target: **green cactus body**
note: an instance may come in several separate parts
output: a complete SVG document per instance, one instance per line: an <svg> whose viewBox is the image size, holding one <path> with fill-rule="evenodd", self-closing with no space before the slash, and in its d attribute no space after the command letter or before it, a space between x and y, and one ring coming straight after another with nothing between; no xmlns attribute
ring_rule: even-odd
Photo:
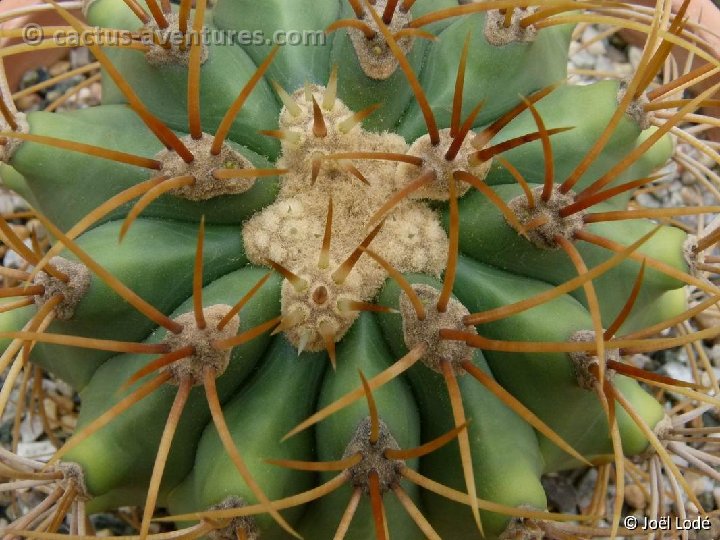
<svg viewBox="0 0 720 540"><path fill-rule="evenodd" d="M543 462L533 429L482 386L469 377L462 377L459 382L467 415L473 419L469 428L479 497L512 506L544 508L547 502L540 481ZM453 428L452 412L442 376L419 365L409 372L429 438L434 438ZM435 494L426 494L428 512L443 537L455 535L471 537L476 526L467 507L447 500ZM423 458L420 470L435 480L458 489L463 489L462 469L452 456L457 456L457 446L453 444ZM402 335L401 321L391 315L382 315L383 330L397 357L407 353L405 342L397 338ZM492 536L501 534L507 525L507 516L483 512L482 520L486 534ZM381 303L398 308L399 287L390 281L378 297ZM423 276L410 276L412 283L422 283L438 288L443 284ZM489 366L479 351L474 354L473 363L484 371L489 372ZM447 465L452 461L456 462L455 468Z"/></svg>
<svg viewBox="0 0 720 540"><path fill-rule="evenodd" d="M554 284L560 284L578 274L563 251L538 248L517 235L508 225L501 213L479 193L471 193L460 204L460 208L477 210L461 212L462 225L469 233L462 236L460 250L474 259L508 271ZM637 301L635 313L631 313L623 328L628 332L669 318L667 313L646 308L645 303L655 302L660 294L684 286L682 282L655 270L648 270L643 289ZM640 267L635 261L626 261L598 278L595 283L604 283L602 310L604 323L608 325L623 307ZM682 246L687 236L675 227L664 227L637 251L676 268L685 269L686 264L682 257ZM624 245L629 245L651 231L654 224L645 220L626 220L621 222L608 222L587 225L586 230ZM612 252L589 243L578 242L577 248L590 267L610 259ZM496 193L508 202L523 193L517 185L500 185L495 188ZM584 292L580 289L571 292L579 301L586 303ZM603 211L605 205L596 205L592 210ZM675 307L683 310L683 302Z"/></svg>
<svg viewBox="0 0 720 540"><path fill-rule="evenodd" d="M592 394L579 387L572 367L564 354L534 354L526 356L487 350L486 355L492 370L505 387L513 386L512 393L561 434L565 435L572 446L591 459L597 456L606 456L612 452L607 427L596 429L596 425L607 421L599 404ZM571 297L567 295L502 321L482 325L483 335L497 339L507 339L514 334L513 328L522 324L524 339L568 340L574 333L588 328L591 324L587 310ZM518 300L518 293L525 297L549 288L547 284L510 274L473 262L462 260L458 270L458 283L465 284L460 293L464 302L478 310L512 303ZM652 399L643 400L641 396L648 397L635 382L623 379L620 388L629 399L637 399L640 410L649 424L654 425L664 417L662 407ZM647 448L647 441L626 415L619 413L618 422L628 454L637 454ZM568 455L541 437L540 442L546 472L563 467L577 466ZM559 398L547 400L548 391Z"/></svg>
<svg viewBox="0 0 720 540"><path fill-rule="evenodd" d="M602 81L584 86L562 86L537 103L537 109L548 129L569 127L573 130L554 135L552 139L556 179L562 181L570 175L586 152L590 149L616 109L619 86L616 81ZM575 189L581 189L602 175L636 145L641 143L653 129L643 132L634 120L627 117L621 121L604 150L581 177ZM672 153L672 141L668 138L663 138L629 168L614 180L613 185L648 176L668 161ZM541 146L537 141L507 151L502 155L520 171L528 182L541 184L544 160ZM536 128L532 115L526 111L513 120L493 142L502 142L532 131ZM488 173L487 181L490 185L516 183L508 171L496 161ZM625 207L631 194L625 193L611 199L606 202L619 207Z"/></svg>
<svg viewBox="0 0 720 540"><path fill-rule="evenodd" d="M153 466L144 459L158 443L161 429L144 423L145 416L149 415L162 424L173 397L172 387L165 387L162 392L152 394L111 424L71 452L66 459L86 463L86 481L92 491L100 495L129 485L149 475L148 467ZM81 398L91 406L84 408L78 424L84 425L95 419L103 410L119 401L124 395L118 392L117 380L127 380L147 361L142 355L120 355L107 360L98 370L83 391ZM178 460L168 467L175 474L174 484L180 481L191 468L198 439L209 418L209 411L203 405L203 395L199 391L188 406L194 413L187 418L187 426L181 425L178 430L176 451L170 458ZM228 370L226 378L218 381L218 390L222 398L231 395L250 373L268 345L267 335L233 349L232 367ZM264 274L261 270L249 267L230 273L208 285L204 291L206 300L211 301L220 297L230 300L229 293L240 298ZM279 281L275 279L265 285L252 300L253 315L241 322L241 330L248 329L272 316L278 299ZM147 341L158 342L164 337L164 331L157 331ZM147 436L138 439L133 433L142 425ZM186 313L189 303L177 307L176 314ZM128 448L128 441L136 441ZM168 477L171 486L174 480ZM132 501L124 501L120 504L126 504Z"/></svg>
<svg viewBox="0 0 720 540"><path fill-rule="evenodd" d="M340 489L282 511L282 518L310 539L333 538L351 500L358 504L345 538L372 539L379 530L374 478L392 539L415 539L433 529L443 538L480 538L479 521L487 539L503 539L511 517L483 509L476 520L473 493L482 500L512 508L515 515L547 509L541 474L580 465L577 458L558 446L468 373L474 369L496 382L585 459L604 464L613 458L608 421L596 393L580 386L570 353L470 348L474 339L567 345L577 333L594 331L591 304L583 285L506 317L475 325L470 317L543 294L579 276L566 244L574 245L589 269L605 263L628 245L644 240L634 254L593 279L604 329L611 325L631 295L643 256L651 260L630 313L615 335L622 336L679 315L687 308L681 275L692 270L682 254L687 235L676 227L656 224L642 218L584 223L588 215L625 209L631 193L620 193L565 216L560 211L652 134L628 115L571 190L561 185L590 150L617 107L619 88L614 82L547 88L565 78L571 26L517 30L524 9L513 16L514 39L492 26L504 14L472 12L451 0L389 3L404 25L449 8L454 15L418 27L439 39L414 32L387 37L410 26L379 21L389 2L289 1L216 0L204 14L206 30L232 32L322 31L334 24L326 43L274 49L269 43L211 44L199 53L199 135L189 121L191 52L148 44L146 52L107 46L108 58L166 132L143 121L133 97L114 83L105 64L103 104L83 111L28 114L28 137L5 159L9 181L64 232L102 204L152 180L155 184L103 213L76 239L78 247L167 318L148 319L94 274L69 318L51 323L48 333L137 343L166 356L184 345L192 351L136 381L133 376L156 357L39 340L30 359L82 390L79 435L155 379L163 384L62 453L62 460L81 465L92 511L144 503L164 428L183 387L190 392L174 432L157 500L188 524L196 511L237 512L232 525L222 520L220 538L234 527L251 540L289 537L276 516L262 509L247 517L242 508L263 503L229 455L212 418L206 377L217 377L217 394L233 443L265 496L279 501L328 482L344 482ZM85 7L90 23L134 32L144 26L122 0L94 0ZM652 430L662 424L665 411L637 382L621 374L607 375ZM648 176L667 161L673 142L664 136L601 189ZM624 410L618 408L617 422L626 456L648 452L648 440ZM0 314L1 336L7 346L38 310L30 306ZM459 431L440 448L404 461L387 456L420 446L454 429ZM306 418L353 393L354 398L334 414L318 418L283 442L278 441ZM498 153L525 176L527 191L493 155L492 146L525 137ZM409 480L416 473L454 489L454 501ZM356 459L340 469L294 470L291 462L334 462ZM515 108L517 114L495 133L481 130ZM543 184L548 141L553 150L554 178ZM123 222L140 196L144 207L140 219ZM461 58L465 63L463 95L454 100ZM616 251L576 236L591 234L619 246ZM520 96L529 96L545 125L542 129ZM363 392L358 370L370 381L371 393ZM225 114L248 89L235 115ZM485 106L466 122L467 115L482 100ZM234 318L230 308L249 293ZM183 161L178 142L194 156ZM398 273L412 284L401 291ZM62 280L40 273L54 287ZM458 406L470 423L461 427ZM179 186L154 193L169 181ZM67 249L62 260L79 260ZM98 156L97 146L115 153Z"/></svg>
<svg viewBox="0 0 720 540"><path fill-rule="evenodd" d="M239 43L255 63L259 65L271 50L271 46L264 43L265 38L279 32L313 32L308 37L312 36L310 44L293 46L270 67L267 78L287 88L298 88L306 83L323 84L327 81L330 71L331 42L324 43L319 38L324 30L338 18L342 5L335 0L330 0L293 2L288 0L275 0L258 5L254 2L246 0L240 2L220 4L213 10L213 22L221 29L239 32L253 30L262 34L263 42L246 44L242 39ZM301 72L292 66L303 65L306 69Z"/></svg>
<svg viewBox="0 0 720 540"><path fill-rule="evenodd" d="M70 153L31 143L22 146L11 162L18 170L29 179L39 204L52 208L57 202L64 211L50 212L48 217L64 229L73 225L88 213L113 196L132 186L157 175L153 172L129 165L124 166L79 153ZM151 158L164 148L139 120L133 111L122 105L102 106L68 113L50 114L39 112L30 115L29 121L34 134L87 143L103 142L103 147ZM271 202L277 196L277 180L271 177L259 182L239 198L227 195L210 200L202 207L177 197L164 197L153 203L143 215L197 222L206 212L208 223L241 223L259 209ZM232 145L257 168L269 167L269 161L247 149ZM105 219L127 215L129 206L123 206ZM66 190L62 185L69 176L73 178L73 187ZM58 192L64 195L58 201Z"/></svg>
<svg viewBox="0 0 720 540"><path fill-rule="evenodd" d="M327 371L320 395L319 407L328 405L358 385L358 369L368 378L374 376L391 365L395 358L384 341L378 323L371 314L362 314L337 350L338 371ZM410 387L403 380L394 380L376 392L374 396L381 416L401 448L416 447L420 442L420 420ZM324 461L331 461L341 458L349 440L357 429L358 424L369 415L366 403L359 402L318 424L316 432L317 458ZM300 527L301 534L308 538L331 538L333 529L339 521L353 490L348 486L323 499L312 512L308 513ZM421 533L397 501L390 501L385 512L399 518L388 522L390 536L398 538L414 538ZM350 536L359 539L370 537L374 534L370 505L364 500L355 515L357 525ZM417 503L419 499L417 487L407 482L402 483ZM323 473L323 480L328 481L333 473ZM415 460L407 465L418 467Z"/></svg>
<svg viewBox="0 0 720 540"><path fill-rule="evenodd" d="M375 131L389 130L396 131L395 127L403 114L412 105L413 95L402 72L398 69L389 77L385 79L370 78L364 72L355 52L348 33L341 32L334 37L330 63L338 66L338 94L346 105L357 112L382 102L382 107L364 123L367 129ZM419 0L413 4L410 13L416 18L438 9L449 8L458 4L457 0ZM429 45L419 40L417 40L407 59L416 70L422 66ZM447 27L448 21L444 21L429 28L434 34ZM348 4L343 3L343 18L351 18L354 14ZM326 79L319 81L323 84Z"/></svg>
<svg viewBox="0 0 720 540"><path fill-rule="evenodd" d="M566 53L573 26L561 26L539 34L534 41L523 43L513 43L499 47L488 42L485 32L487 15L480 13L457 20L438 35L438 42L429 54L421 80L431 102L438 121L448 126L453 104L454 86L459 60L458 52L462 49L465 39L470 36L469 65L478 67L468 69L466 73L466 86L473 91L466 93L463 105L463 111L469 111L485 98L483 109L476 119L476 125L483 125L498 117L517 103L517 96L526 95L566 78ZM410 141L420 136L426 131L417 105L413 104L403 119L399 131Z"/></svg>
<svg viewBox="0 0 720 540"><path fill-rule="evenodd" d="M319 353L305 353L298 358L291 347L282 336L277 336L269 347L263 361L243 390L223 407L226 420L233 430L233 437L254 478L258 481L271 499L277 499L294 494L299 489L309 489L313 483L313 474L288 469L278 471L276 467L263 461L269 457L265 449L312 412L326 363ZM190 474L169 494L168 503L170 510L177 514L218 505L232 496L251 501L253 495L240 475L235 470L215 430L208 428L199 440L195 464ZM313 460L312 434L308 432L290 440L270 457L276 458ZM287 535L266 515L258 523L267 538L283 538ZM283 396L281 408L276 405L276 392L281 392ZM295 509L291 521L296 521L302 513Z"/></svg>
<svg viewBox="0 0 720 540"><path fill-rule="evenodd" d="M110 56L117 68L121 70L146 105L173 129L183 130L187 125L187 86L186 67L170 64L150 65L143 56L126 51L110 51ZM203 64L203 122L203 130L212 133L217 129L218 124L244 84L252 76L256 66L252 59L243 49L232 42L215 46L211 39L207 59ZM264 155L274 156L278 145L271 139L256 136L257 131L273 124L279 111L279 105L268 84L263 80L258 91L251 96L231 129L234 141ZM124 4L108 0L89 3L87 17L90 24L133 31L140 30L142 26ZM127 98L106 76L105 87L110 86L110 91L103 94L103 104L127 103ZM206 27L209 32L217 31L212 22L206 20ZM168 95L169 89L175 89L175 95Z"/></svg>

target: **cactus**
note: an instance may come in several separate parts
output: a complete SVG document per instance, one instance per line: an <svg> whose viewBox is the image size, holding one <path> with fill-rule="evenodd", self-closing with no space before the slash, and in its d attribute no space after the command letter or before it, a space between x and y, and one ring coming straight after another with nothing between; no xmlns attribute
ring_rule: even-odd
<svg viewBox="0 0 720 540"><path fill-rule="evenodd" d="M8 270L0 323L6 381L0 393L0 411L29 361L77 388L83 403L76 431L44 468L3 452L3 473L57 488L43 515L17 518L7 533L39 537L58 530L67 512L72 536L86 534L85 515L129 505L143 507L139 538L162 537L149 528L159 506L188 538L480 538L495 539L618 535L620 531L627 457L667 470L681 517L686 515L682 492L701 514L703 508L669 453L681 454L688 445L671 443L671 432L719 402L701 386L639 369L627 361L631 354L672 348L718 332L654 338L657 333L689 318L686 284L716 296L702 255L718 235L690 236L667 218L720 211L718 207L647 209L627 206L634 189L650 184L675 150L671 132L718 88L717 84L694 98L663 103L683 82L652 83L674 42L696 53L705 63L684 80L717 80L719 63L688 38L683 8L676 18L650 17L640 25L649 37L638 71L626 81L574 86L565 82L569 42L576 22L599 20L624 25L615 7L596 2L459 2L452 0L200 0L173 5L167 0L88 0L83 13L97 34L83 38L102 67L103 105L77 111L17 113L3 91L0 153L4 182L27 198L55 244L46 254L22 242L6 218L0 218L1 239L33 266L28 271ZM540 477L544 474L592 464L614 479L616 497L609 524L598 526L600 516L551 513ZM653 386L678 392L694 407L678 420L650 393ZM45 0L76 35L89 28L60 2ZM301 32L309 42L273 47L272 39ZM690 451L708 469L714 458L691 447ZM679 112L663 116L654 112L672 106Z"/></svg>

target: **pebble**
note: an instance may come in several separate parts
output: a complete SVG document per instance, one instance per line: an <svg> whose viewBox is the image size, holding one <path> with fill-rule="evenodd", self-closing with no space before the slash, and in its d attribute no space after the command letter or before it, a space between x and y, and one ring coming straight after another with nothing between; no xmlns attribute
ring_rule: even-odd
<svg viewBox="0 0 720 540"><path fill-rule="evenodd" d="M720 536L720 521L717 517L710 518L711 524L711 528L700 531L690 531L690 538L694 540L717 540Z"/></svg>
<svg viewBox="0 0 720 540"><path fill-rule="evenodd" d="M0 215L6 215L15 212L27 210L29 205L19 196L11 192L4 190L0 190Z"/></svg>
<svg viewBox="0 0 720 540"><path fill-rule="evenodd" d="M59 61L52 65L49 69L49 73L51 77L54 77L70 71L71 63L68 61Z"/></svg>
<svg viewBox="0 0 720 540"><path fill-rule="evenodd" d="M696 184L697 181L695 175L690 171L686 171L682 173L681 178L681 182L685 185L692 185Z"/></svg>
<svg viewBox="0 0 720 540"><path fill-rule="evenodd" d="M618 65L628 65L627 50L627 46L614 36L609 39L609 45L606 49L606 58L610 61Z"/></svg>
<svg viewBox="0 0 720 540"><path fill-rule="evenodd" d="M559 512L576 512L578 507L577 490L572 484L569 478L563 474L550 474L542 477L541 482L547 494L549 504Z"/></svg>
<svg viewBox="0 0 720 540"><path fill-rule="evenodd" d="M56 428L58 425L58 406L53 400L49 398L45 398L43 401L43 406L49 423L52 428Z"/></svg>
<svg viewBox="0 0 720 540"><path fill-rule="evenodd" d="M627 359L629 363L636 367L640 369L646 369L652 363L652 359L648 356L644 354L634 354L628 359Z"/></svg>
<svg viewBox="0 0 720 540"><path fill-rule="evenodd" d="M599 58L605 55L606 47L602 41L595 41L586 47L587 51L592 54Z"/></svg>
<svg viewBox="0 0 720 540"><path fill-rule="evenodd" d="M58 61L47 69L42 67L31 70L25 73L21 79L20 88L24 89L56 76L64 74L71 70L89 64L92 58L86 49L75 49L71 51L69 59ZM41 110L54 101L62 96L69 90L86 80L92 73L80 74L63 80L52 86L42 89L35 93L21 98L16 101L18 109L25 112ZM98 105L100 101L101 86L98 82L97 87L90 89L86 89L77 96L62 105L58 110L71 110Z"/></svg>
<svg viewBox="0 0 720 540"><path fill-rule="evenodd" d="M591 503L595 484L596 484L598 475L596 469L589 469L582 475L578 483L577 492L578 490L578 507L583 511L587 510Z"/></svg>
<svg viewBox="0 0 720 540"><path fill-rule="evenodd" d="M59 409L63 412L70 412L75 408L75 404L72 398L67 396L59 395L54 392L50 392L49 396L57 405Z"/></svg>
<svg viewBox="0 0 720 540"><path fill-rule="evenodd" d="M627 55L631 66L632 66L633 70L637 69L638 65L642 56L642 49L634 46L629 46Z"/></svg>
<svg viewBox="0 0 720 540"><path fill-rule="evenodd" d="M42 67L26 72L21 79L20 85L20 89L24 89L44 81L50 78L48 70L45 68Z"/></svg>
<svg viewBox="0 0 720 540"><path fill-rule="evenodd" d="M73 415L66 415L61 418L60 427L67 432L71 433L75 430L77 423L77 417Z"/></svg>
<svg viewBox="0 0 720 540"><path fill-rule="evenodd" d="M702 196L696 191L686 186L682 188L681 195L684 205L690 206L702 204Z"/></svg>
<svg viewBox="0 0 720 540"><path fill-rule="evenodd" d="M29 233L35 232L37 239L41 240L46 237L47 237L47 233L39 220L35 219L30 219L25 225L25 227Z"/></svg>
<svg viewBox="0 0 720 540"><path fill-rule="evenodd" d="M716 327L720 321L720 311L716 306L712 306L700 314L696 316L695 320L699 324L700 328L706 329ZM711 357L716 365L720 365L720 346L714 345L711 351Z"/></svg>
<svg viewBox="0 0 720 540"><path fill-rule="evenodd" d="M75 101L79 108L85 108L94 106L99 104L99 100L94 96L92 91L89 87L85 87L78 92L77 97Z"/></svg>
<svg viewBox="0 0 720 540"><path fill-rule="evenodd" d="M40 109L43 101L40 95L36 94L29 94L31 95L24 96L17 100L16 104L19 110L27 112L35 111Z"/></svg>
<svg viewBox="0 0 720 540"><path fill-rule="evenodd" d="M687 473L686 478L690 487L697 496L705 498L705 494L707 494L706 500L699 500L706 510L708 505L712 506L712 491L714 487L714 483L711 478L698 474L691 474Z"/></svg>
<svg viewBox="0 0 720 540"><path fill-rule="evenodd" d="M102 95L102 87L101 83L97 82L91 85L90 88L93 96L98 102L99 103L101 99Z"/></svg>
<svg viewBox="0 0 720 540"><path fill-rule="evenodd" d="M22 240L29 239L30 235L28 228L24 225L9 224L16 236Z"/></svg>
<svg viewBox="0 0 720 540"><path fill-rule="evenodd" d="M64 94L64 91L62 91L57 89L53 89L46 92L45 97L45 101L49 103L53 102L59 98Z"/></svg>
<svg viewBox="0 0 720 540"><path fill-rule="evenodd" d="M700 384L707 387L711 387L713 382L708 372L703 372L700 379ZM720 369L716 368L713 368L714 376L716 380L720 380Z"/></svg>
<svg viewBox="0 0 720 540"><path fill-rule="evenodd" d="M36 441L43 433L43 427L41 419L38 415L25 415L20 426L20 437L22 442L27 443Z"/></svg>
<svg viewBox="0 0 720 540"><path fill-rule="evenodd" d="M89 518L98 535L103 537L127 534L131 534L136 533L128 523L117 516L112 514L105 513L103 514L92 514ZM158 525L157 523L153 523L150 528L152 528Z"/></svg>
<svg viewBox="0 0 720 540"><path fill-rule="evenodd" d="M82 75L77 75L60 82L54 86L54 89L60 92L64 93L78 84L83 82L86 78Z"/></svg>
<svg viewBox="0 0 720 540"><path fill-rule="evenodd" d="M608 27L601 25L590 25L584 30L580 40L571 43L571 53L568 66L572 73L572 69L593 70L605 73L616 73L618 78L625 78L632 74L633 70L625 52L626 47L623 42L615 38L605 39L590 43L599 33L605 31ZM570 79L571 84L589 84L605 76L595 77L591 75L579 75L571 74ZM588 45L583 46L584 42Z"/></svg>
<svg viewBox="0 0 720 540"><path fill-rule="evenodd" d="M70 64L73 70L74 69L87 65L91 62L91 56L89 50L84 47L79 48L75 48L70 51Z"/></svg>
<svg viewBox="0 0 720 540"><path fill-rule="evenodd" d="M693 377L692 370L688 366L676 361L671 361L666 363L662 368L662 372L663 372L668 376L675 379L684 381L689 382L693 382Z"/></svg>
<svg viewBox="0 0 720 540"><path fill-rule="evenodd" d="M65 382L61 380L50 381L46 379L43 382L46 389L45 383L49 383L52 384L52 388L61 396L65 397L70 398L70 403L72 403L72 397L74 396L74 392L71 386Z"/></svg>
<svg viewBox="0 0 720 540"><path fill-rule="evenodd" d="M13 250L8 250L3 258L3 266L13 269L19 269L23 268L26 262L20 255Z"/></svg>
<svg viewBox="0 0 720 540"><path fill-rule="evenodd" d="M702 486L700 486L697 492L698 500L705 510L712 510L714 501L712 491L714 483L708 479Z"/></svg>
<svg viewBox="0 0 720 540"><path fill-rule="evenodd" d="M690 367L685 362L685 364L675 361L670 361L661 366L660 372L672 378L683 381L690 382L694 382L693 373ZM700 384L710 387L712 383L711 378L708 372L702 371L700 379ZM668 390L668 393L674 396L679 400L684 399L682 394ZM713 368L714 375L716 379L720 379L720 368Z"/></svg>
<svg viewBox="0 0 720 540"><path fill-rule="evenodd" d="M590 69L595 68L596 60L594 55L586 49L580 49L580 44L574 41L571 45L572 65L575 67L585 69Z"/></svg>
<svg viewBox="0 0 720 540"><path fill-rule="evenodd" d="M630 66L626 64L619 64L615 63L607 57L602 56L598 57L596 62L595 67L598 71L609 72L613 72L617 73L619 67L627 66L627 68L622 70L624 74L631 70Z"/></svg>
<svg viewBox="0 0 720 540"><path fill-rule="evenodd" d="M13 436L12 432L14 427L14 415L15 409L12 405L12 403L8 403L5 414L7 420L1 423L0 424L0 444L7 446L11 444ZM16 395L14 391L11 395Z"/></svg>
<svg viewBox="0 0 720 540"><path fill-rule="evenodd" d="M659 201L654 191L649 193L639 193L636 197L636 199L641 206L653 208L660 208L662 205L661 201Z"/></svg>
<svg viewBox="0 0 720 540"><path fill-rule="evenodd" d="M49 441L40 441L36 442L32 442L28 443L20 442L18 446L17 454L22 457L39 461L46 461L55 453L56 449Z"/></svg>
<svg viewBox="0 0 720 540"><path fill-rule="evenodd" d="M641 510L647 508L647 500L645 494L641 488L638 485L632 484L625 487L625 501L628 506L635 510Z"/></svg>

